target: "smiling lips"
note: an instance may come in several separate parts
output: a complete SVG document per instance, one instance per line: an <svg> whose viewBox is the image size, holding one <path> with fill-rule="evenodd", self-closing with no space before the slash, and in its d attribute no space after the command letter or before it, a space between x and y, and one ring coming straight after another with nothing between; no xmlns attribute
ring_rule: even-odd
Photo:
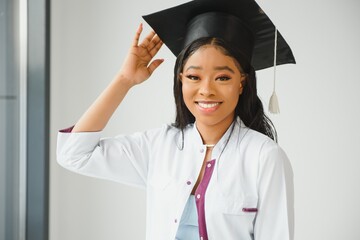
<svg viewBox="0 0 360 240"><path fill-rule="evenodd" d="M208 113L211 112L215 111L219 106L222 103L220 102L211 102L201 101L197 101L196 103L199 107L200 110Z"/></svg>

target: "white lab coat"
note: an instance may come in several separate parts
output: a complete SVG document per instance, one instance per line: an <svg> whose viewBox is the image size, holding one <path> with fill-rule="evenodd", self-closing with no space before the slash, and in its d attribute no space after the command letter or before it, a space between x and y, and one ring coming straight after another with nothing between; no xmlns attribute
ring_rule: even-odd
<svg viewBox="0 0 360 240"><path fill-rule="evenodd" d="M147 192L147 221L146 240L171 240L175 237L183 210L199 174L205 155L206 150L195 124L191 124L184 131L184 143L182 147L182 135L179 130L169 125L156 129L130 135L101 139L101 132L63 133L58 133L57 159L59 164L68 169L84 175L96 177L145 188ZM246 127L239 118L234 124L234 128L230 127L212 151L212 159L216 159L216 164L205 195L205 208L208 236L210 240L293 240L293 188L291 167L287 157L281 148L276 143L266 136ZM242 208L257 208L258 212L246 212Z"/></svg>

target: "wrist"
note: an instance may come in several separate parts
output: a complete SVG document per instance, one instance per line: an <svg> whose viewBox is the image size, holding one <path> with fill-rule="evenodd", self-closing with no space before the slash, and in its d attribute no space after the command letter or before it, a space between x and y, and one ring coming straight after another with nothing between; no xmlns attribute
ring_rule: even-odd
<svg viewBox="0 0 360 240"><path fill-rule="evenodd" d="M116 75L116 76L114 80L116 82L120 84L121 86L129 89L136 85L132 79L130 79L126 76L120 72Z"/></svg>

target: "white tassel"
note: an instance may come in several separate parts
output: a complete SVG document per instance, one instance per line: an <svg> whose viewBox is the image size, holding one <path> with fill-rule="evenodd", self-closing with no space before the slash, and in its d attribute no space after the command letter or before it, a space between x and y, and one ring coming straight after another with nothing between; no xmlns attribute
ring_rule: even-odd
<svg viewBox="0 0 360 240"><path fill-rule="evenodd" d="M269 112L275 114L281 113L280 112L278 101L278 99L275 91L273 91L273 93L271 97L270 96L269 107Z"/></svg>
<svg viewBox="0 0 360 240"><path fill-rule="evenodd" d="M269 106L269 112L275 114L281 113L280 112L278 100L275 89L276 83L276 68L277 50L277 29L275 26L275 31L274 48L274 83L272 96L270 97Z"/></svg>

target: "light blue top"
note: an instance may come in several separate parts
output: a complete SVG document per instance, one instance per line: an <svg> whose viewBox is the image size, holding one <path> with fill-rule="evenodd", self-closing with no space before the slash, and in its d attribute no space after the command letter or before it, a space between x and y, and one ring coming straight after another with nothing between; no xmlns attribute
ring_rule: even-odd
<svg viewBox="0 0 360 240"><path fill-rule="evenodd" d="M199 240L198 218L197 210L196 206L195 197L194 195L190 195L185 207L180 221L178 230L176 235L175 240Z"/></svg>

